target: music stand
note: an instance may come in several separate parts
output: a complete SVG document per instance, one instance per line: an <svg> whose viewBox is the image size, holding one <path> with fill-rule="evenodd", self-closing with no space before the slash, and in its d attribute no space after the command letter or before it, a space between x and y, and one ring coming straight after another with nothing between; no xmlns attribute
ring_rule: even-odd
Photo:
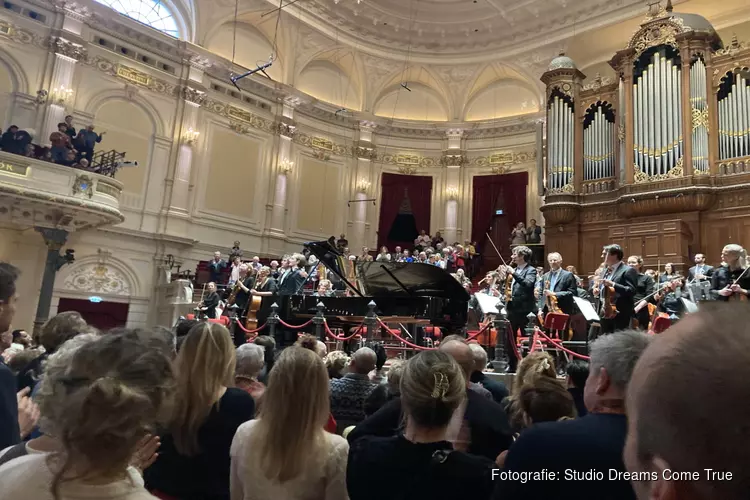
<svg viewBox="0 0 750 500"><path fill-rule="evenodd" d="M689 295L692 301L697 304L700 301L710 300L711 298L710 291L711 287L711 283L708 281L694 281L687 286Z"/></svg>

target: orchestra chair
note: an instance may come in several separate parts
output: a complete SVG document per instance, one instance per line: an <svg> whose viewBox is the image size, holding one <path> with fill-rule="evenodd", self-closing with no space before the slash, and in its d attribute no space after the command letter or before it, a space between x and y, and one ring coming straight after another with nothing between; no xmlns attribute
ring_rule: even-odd
<svg viewBox="0 0 750 500"><path fill-rule="evenodd" d="M545 317L543 328L551 333L551 338L563 338L562 332L566 332L570 316L564 313L548 313Z"/></svg>
<svg viewBox="0 0 750 500"><path fill-rule="evenodd" d="M430 326L423 327L424 336L429 337L434 341L438 341L442 339L442 333L440 327Z"/></svg>
<svg viewBox="0 0 750 500"><path fill-rule="evenodd" d="M672 323L669 317L658 316L654 319L651 330L655 334L659 334L663 332L669 328Z"/></svg>

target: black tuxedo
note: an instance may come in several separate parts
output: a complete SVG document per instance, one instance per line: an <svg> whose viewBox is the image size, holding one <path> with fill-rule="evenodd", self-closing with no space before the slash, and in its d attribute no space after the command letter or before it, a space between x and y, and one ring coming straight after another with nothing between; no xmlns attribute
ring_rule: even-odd
<svg viewBox="0 0 750 500"><path fill-rule="evenodd" d="M532 265L528 264L521 270L516 269L513 273L513 283L511 295L511 301L506 304L506 309L512 332L512 342L515 343L516 333L520 328L522 335L528 322L528 314L535 311L535 305L534 290L537 278L537 271ZM506 343L506 353L509 359L509 364L511 371L515 371L518 361L515 354L511 349L515 349L515 345L511 345L511 338Z"/></svg>
<svg viewBox="0 0 750 500"><path fill-rule="evenodd" d="M293 269L284 274L279 278L278 289L278 294L284 296L293 295L301 293L300 288L306 279L301 275L302 269L295 267Z"/></svg>
<svg viewBox="0 0 750 500"><path fill-rule="evenodd" d="M551 291L556 293L558 305L564 314L572 315L574 311L574 304L573 297L577 295L577 286L575 276L571 273L563 269L557 271L557 277L554 286L550 286ZM544 292L547 280L551 282L552 271L543 274L541 282L542 286L540 292L539 303L539 307L545 314L549 312L546 303Z"/></svg>
<svg viewBox="0 0 750 500"><path fill-rule="evenodd" d="M204 312L208 318L212 319L216 319L216 308L218 305L220 300L217 292L211 292L204 296L203 302Z"/></svg>
<svg viewBox="0 0 750 500"><path fill-rule="evenodd" d="M601 318L601 329L602 333L612 333L617 330L626 329L630 328L630 323L634 313L634 297L636 292L638 281L638 272L633 268L621 262L613 273L606 272L604 279L608 279L614 282L615 295L613 299L618 313L613 319L604 319L603 314ZM598 303L600 316L603 303L600 286L600 294Z"/></svg>
<svg viewBox="0 0 750 500"><path fill-rule="evenodd" d="M714 272L714 267L703 264L705 265L702 265L703 269L702 275L706 276L705 280L700 281L710 280ZM688 274L688 280L692 282L695 278L697 266L694 266L689 269Z"/></svg>
<svg viewBox="0 0 750 500"><path fill-rule="evenodd" d="M654 298L653 293L656 289L656 285L653 278L645 274L638 274L636 290L633 301L635 305L647 296L651 295L647 302L653 302ZM645 331L648 327L649 319L648 307L645 306L636 313L634 311L634 316L638 321L638 328Z"/></svg>

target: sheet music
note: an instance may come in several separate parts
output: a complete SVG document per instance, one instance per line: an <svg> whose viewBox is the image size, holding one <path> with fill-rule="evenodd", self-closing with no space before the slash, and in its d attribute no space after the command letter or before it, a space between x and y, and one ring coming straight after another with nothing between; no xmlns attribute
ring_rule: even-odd
<svg viewBox="0 0 750 500"><path fill-rule="evenodd" d="M502 306L498 297L492 296L486 293L482 292L476 292L475 296L483 314L492 314L496 315L501 314L501 310L498 310L497 306L499 305ZM502 313L505 314L505 310L503 306Z"/></svg>
<svg viewBox="0 0 750 500"><path fill-rule="evenodd" d="M599 316L590 302L586 300L579 297L574 296L573 299L580 311L584 316L587 321L601 321Z"/></svg>

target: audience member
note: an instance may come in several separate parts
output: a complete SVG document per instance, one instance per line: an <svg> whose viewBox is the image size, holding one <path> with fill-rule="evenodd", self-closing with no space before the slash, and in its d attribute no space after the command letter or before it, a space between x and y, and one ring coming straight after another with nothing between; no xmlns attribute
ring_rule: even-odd
<svg viewBox="0 0 750 500"><path fill-rule="evenodd" d="M0 449L17 443L21 440L18 418L18 404L16 383L11 369L6 366L1 356L0 358ZM0 262L0 335L4 336L1 342L11 343L12 336L8 335L16 309L16 303L18 299L16 288L16 282L20 273L16 267L8 263Z"/></svg>
<svg viewBox="0 0 750 500"><path fill-rule="evenodd" d="M577 414L572 396L559 381L546 377L537 377L533 382L522 389L519 397L520 407L523 415L524 427L528 428L532 425L544 422L552 422L564 419L576 418Z"/></svg>
<svg viewBox="0 0 750 500"><path fill-rule="evenodd" d="M324 360L330 379L338 379L344 376L346 369L350 362L350 357L343 351L332 351L325 356Z"/></svg>
<svg viewBox="0 0 750 500"><path fill-rule="evenodd" d="M190 320L185 319L181 319L177 324L175 328L176 342L176 348L179 353L181 346L190 330L196 325L199 324L199 321L194 319Z"/></svg>
<svg viewBox="0 0 750 500"><path fill-rule="evenodd" d="M272 368L273 368L275 361L275 350L276 344L274 338L268 335L257 335L253 341L253 343L257 344L264 348L264 367L259 374L258 379L262 384L267 384L268 378Z"/></svg>
<svg viewBox="0 0 750 500"><path fill-rule="evenodd" d="M745 306L717 305L690 315L658 336L638 362L627 391L628 435L624 457L637 497L641 500L743 500L750 497L750 479L747 466L750 461L750 451L746 440L750 411L747 401L746 381L750 372L748 357L750 338L747 333L750 316Z"/></svg>
<svg viewBox="0 0 750 500"><path fill-rule="evenodd" d="M301 334L296 343L297 345L315 352L323 359L327 356L327 346L315 336L311 334Z"/></svg>
<svg viewBox="0 0 750 500"><path fill-rule="evenodd" d="M65 133L70 137L71 143L76 137L76 130L74 126L73 128L73 116L71 115L67 115L64 120L66 127Z"/></svg>
<svg viewBox="0 0 750 500"><path fill-rule="evenodd" d="M247 343L240 346L236 349L236 364L234 381L236 387L243 390L252 396L255 402L257 408L260 404L261 398L265 391L265 385L258 380L260 374L265 365L265 351L263 347L254 343Z"/></svg>
<svg viewBox="0 0 750 500"><path fill-rule="evenodd" d="M45 352L36 358L20 371L17 377L17 383L19 391L25 388L32 390L42 375L44 361L60 347L63 343L81 333L90 332L90 328L79 312L67 311L58 314L46 322L42 327L39 333L39 343L44 348Z"/></svg>
<svg viewBox="0 0 750 500"><path fill-rule="evenodd" d="M566 382L568 391L571 395L575 404L576 410L579 417L585 416L587 412L584 400L584 390L587 379L589 375L589 366L587 362L579 360L573 360L568 365L566 369L567 373L567 378Z"/></svg>
<svg viewBox="0 0 750 500"><path fill-rule="evenodd" d="M0 490L5 498L35 500L85 498L135 500L150 498L144 488L140 473L130 465L138 446L158 422L169 400L173 385L171 362L164 352L141 342L138 338L119 335L105 335L76 349L70 358L59 364L54 357L50 361L38 395L47 433L58 437L59 448L51 453L34 453L11 460L0 467Z"/></svg>
<svg viewBox="0 0 750 500"><path fill-rule="evenodd" d="M388 359L386 351L382 343L376 342L371 344L370 346L376 354L376 360L375 369L368 374L371 381L376 384L380 384L384 382L386 378L384 367Z"/></svg>
<svg viewBox="0 0 750 500"><path fill-rule="evenodd" d="M556 380L557 378L554 361L549 353L541 351L536 351L529 354L520 362L515 376L510 395L502 404L510 419L510 424L514 433L518 433L524 427L522 418L522 414L519 402L520 394L523 388L533 382L534 379L541 376Z"/></svg>
<svg viewBox="0 0 750 500"><path fill-rule="evenodd" d="M500 381L496 381L484 374L483 370L487 367L488 357L484 348L481 345L474 343L469 344L474 360L474 366L470 376L470 382L479 384L491 394L493 400L500 404L509 394L507 387Z"/></svg>
<svg viewBox="0 0 750 500"><path fill-rule="evenodd" d="M454 423L449 429L449 440L454 441L454 447L464 448L469 453L495 460L499 454L510 446L512 437L507 417L501 406L479 393L469 388L469 375L475 366L470 347L463 338L456 336L447 336L441 344L439 350L453 357L463 370L466 383L466 399L454 416ZM358 439L367 435L386 437L395 435L400 431L402 422L402 398L395 398L354 428L347 438L352 444Z"/></svg>
<svg viewBox="0 0 750 500"><path fill-rule="evenodd" d="M390 365L386 377L387 383L379 383L365 400L364 409L366 416L370 416L391 400L400 396L400 391L399 386L404 364L404 360L393 360Z"/></svg>
<svg viewBox="0 0 750 500"><path fill-rule="evenodd" d="M465 498L487 499L492 491L492 461L455 450L447 437L451 421L467 394L463 370L453 358L445 352L424 351L407 361L401 380L401 398L406 423L403 434L387 437L365 436L353 442L350 452L347 479L349 497L354 500L393 498L394 491L402 498L451 499ZM383 481L372 481L373 471L383 477Z"/></svg>
<svg viewBox="0 0 750 500"><path fill-rule="evenodd" d="M375 386L369 379L369 372L376 367L376 354L372 349L364 347L357 350L353 355L349 364L349 371L343 377L331 379L330 384L331 412L337 423L337 433L343 431L346 427L357 424L365 419L364 402Z"/></svg>
<svg viewBox="0 0 750 500"><path fill-rule="evenodd" d="M240 425L231 446L231 496L233 500L268 499L301 500L313 498L331 500L346 500L347 496L345 480L348 444L342 437L324 431L323 427L329 415L328 386L329 381L323 360L313 351L295 345L283 351L270 377L258 419Z"/></svg>
<svg viewBox="0 0 750 500"><path fill-rule="evenodd" d="M52 156L54 163L63 164L67 161L67 155L72 147L71 138L66 134L67 128L67 124L63 122L58 124L58 130L51 133L50 138Z"/></svg>
<svg viewBox="0 0 750 500"><path fill-rule="evenodd" d="M0 149L6 152L14 154L19 154L23 151L18 150L16 139L16 135L19 129L16 125L11 125L2 135L0 139Z"/></svg>
<svg viewBox="0 0 750 500"><path fill-rule="evenodd" d="M176 378L175 403L167 433L161 436L162 443L158 457L153 465L144 472L148 488L158 494L178 498L229 499L229 449L236 429L243 423L253 418L256 407L252 398L240 389L232 387L235 373L235 350L229 331L220 324L202 322L192 328L185 339L175 362Z"/></svg>
<svg viewBox="0 0 750 500"><path fill-rule="evenodd" d="M649 344L650 337L638 331L622 331L615 334L604 336L590 344L590 374L585 386L585 400L589 413L584 417L571 420L538 424L523 432L510 449L504 464L505 471L517 474L531 474L538 473L555 474L555 480L520 480L520 478L496 481L495 499L532 498L591 498L613 500L634 498L633 490L626 479L610 479L612 471L625 472L622 457L627 427L624 398L626 389L638 359ZM584 473L601 471L602 476L586 477Z"/></svg>
<svg viewBox="0 0 750 500"><path fill-rule="evenodd" d="M89 125L85 130L81 128L76 139L76 144L82 158L92 161L95 145L101 142L103 137L106 132L102 132L101 134L96 134L94 131L94 125Z"/></svg>

